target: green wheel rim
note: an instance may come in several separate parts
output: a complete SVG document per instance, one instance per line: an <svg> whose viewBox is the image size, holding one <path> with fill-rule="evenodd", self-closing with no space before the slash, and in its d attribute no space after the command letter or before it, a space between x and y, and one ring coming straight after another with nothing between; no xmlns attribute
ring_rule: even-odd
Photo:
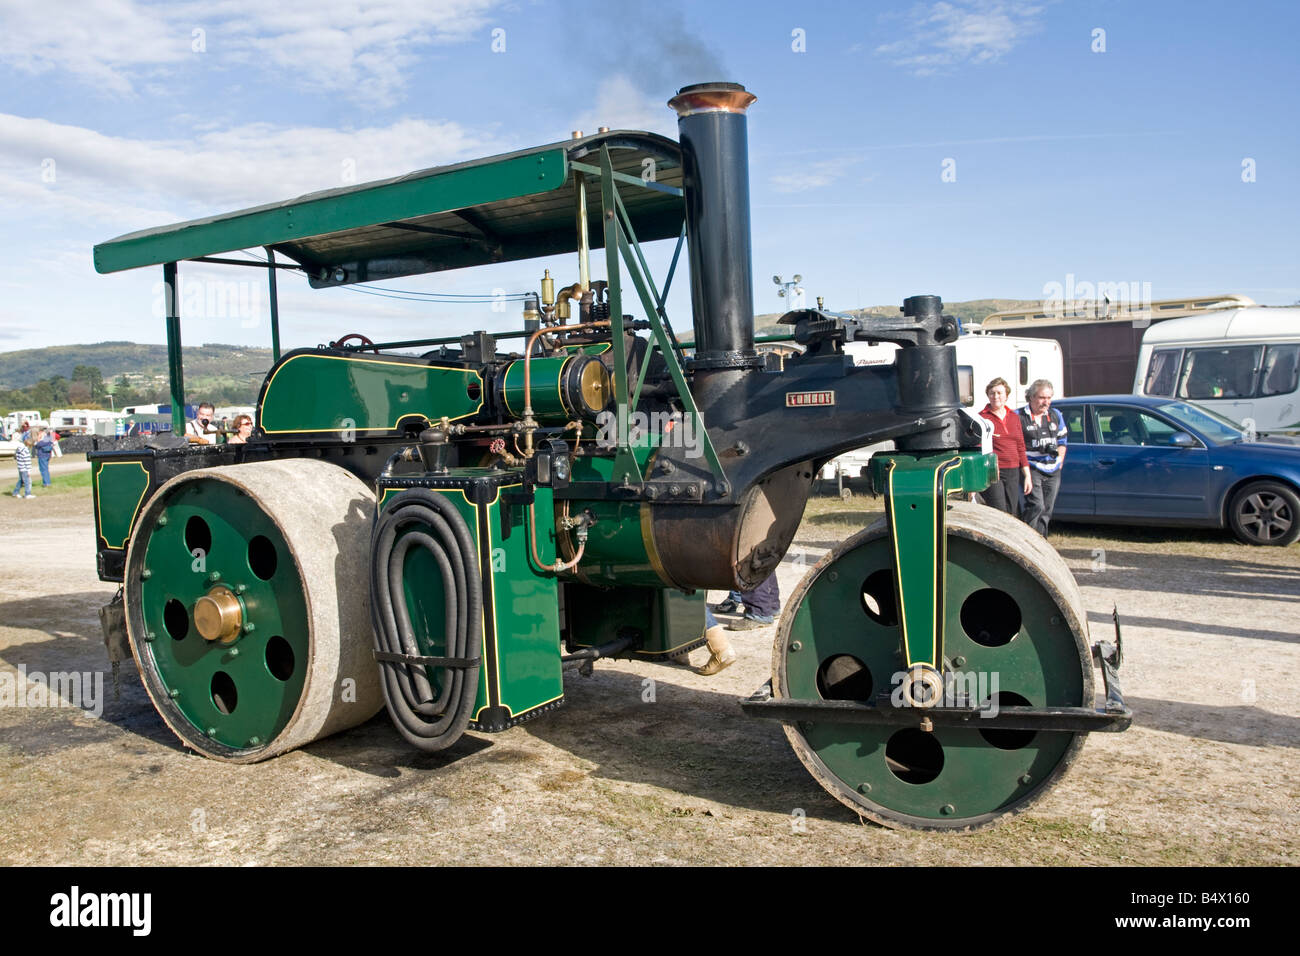
<svg viewBox="0 0 1300 956"><path fill-rule="evenodd" d="M276 523L247 494L232 484L212 480L184 482L171 490L160 511L153 510L140 575L138 609L142 660L159 699L217 750L258 750L276 737L291 720L301 696L311 651L307 607L297 566ZM237 593L244 630L230 645L204 639L194 623L194 603L218 584Z"/></svg>
<svg viewBox="0 0 1300 956"><path fill-rule="evenodd" d="M880 823L930 829L973 829L1028 806L1051 786L1076 755L1084 735L1068 732L987 731L941 726L928 733L912 728L802 721L785 729L802 761L836 798ZM1070 599L1077 593L1060 558L1037 549L1030 555L961 528L961 515L950 513L946 594L945 665L978 699L998 693L1003 704L1091 706L1093 689L1080 612ZM876 526L843 543L811 572L794 596L774 652L778 695L798 699L853 699L871 703L896 687L895 675L903 670L900 629L891 617L891 555L884 528Z"/></svg>

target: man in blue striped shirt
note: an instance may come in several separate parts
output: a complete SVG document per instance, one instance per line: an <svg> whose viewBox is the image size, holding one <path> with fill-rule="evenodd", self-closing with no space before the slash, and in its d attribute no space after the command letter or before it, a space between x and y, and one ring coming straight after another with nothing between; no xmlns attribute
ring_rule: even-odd
<svg viewBox="0 0 1300 956"><path fill-rule="evenodd" d="M33 498L34 496L31 492L30 470L32 457L30 449L25 441L19 438L15 458L18 471L18 480L13 491L13 497ZM25 489L25 495L19 493Z"/></svg>
<svg viewBox="0 0 1300 956"><path fill-rule="evenodd" d="M1068 431L1062 414L1051 406L1055 388L1049 380L1039 378L1026 391L1027 405L1019 410L1033 487L1025 499L1023 520L1046 538L1049 524L1059 490L1061 473L1065 458Z"/></svg>

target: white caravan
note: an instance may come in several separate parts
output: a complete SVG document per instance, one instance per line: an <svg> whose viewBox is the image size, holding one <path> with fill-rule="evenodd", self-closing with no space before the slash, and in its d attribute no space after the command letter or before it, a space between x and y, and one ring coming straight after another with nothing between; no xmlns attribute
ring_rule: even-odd
<svg viewBox="0 0 1300 956"><path fill-rule="evenodd" d="M956 341L959 394L963 408L976 417L986 403L985 387L991 380L1001 377L1011 385L1010 403L1015 409L1024 404L1024 393L1030 384L1040 378L1054 382L1056 397L1065 397L1061 388L1064 367L1061 346L1053 339L986 334L976 331L967 331ZM884 442L851 451L827 463L818 476L825 481L835 481L841 497L849 497L847 479L865 475L868 462L874 452L893 449L893 442ZM855 365L885 365L894 363L898 346L886 343L874 345L858 342L845 344L845 353L852 357Z"/></svg>
<svg viewBox="0 0 1300 956"><path fill-rule="evenodd" d="M1200 404L1265 437L1300 437L1300 307L1249 307L1166 321L1151 326L1142 337L1133 394L1184 399Z"/></svg>
<svg viewBox="0 0 1300 956"><path fill-rule="evenodd" d="M118 417L118 413L99 409L55 409L49 416L49 426L61 435L82 434L96 432L96 423L102 421L112 421Z"/></svg>

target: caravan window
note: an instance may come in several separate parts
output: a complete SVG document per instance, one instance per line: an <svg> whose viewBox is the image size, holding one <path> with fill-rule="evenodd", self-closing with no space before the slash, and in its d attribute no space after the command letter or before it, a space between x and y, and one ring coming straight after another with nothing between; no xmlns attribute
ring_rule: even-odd
<svg viewBox="0 0 1300 956"><path fill-rule="evenodd" d="M1238 347L1188 349L1176 395L1181 398L1199 399L1241 398L1254 396L1256 375L1260 365L1262 346L1240 346Z"/></svg>
<svg viewBox="0 0 1300 956"><path fill-rule="evenodd" d="M1300 345L1269 345L1265 352L1260 381L1260 396L1287 394L1295 391L1300 382Z"/></svg>
<svg viewBox="0 0 1300 956"><path fill-rule="evenodd" d="M958 368L958 378L960 402L964 407L973 407L975 395L973 373L973 366L961 364Z"/></svg>
<svg viewBox="0 0 1300 956"><path fill-rule="evenodd" d="M1018 361L1018 374L1020 387L1029 385L1029 356L1021 354Z"/></svg>
<svg viewBox="0 0 1300 956"><path fill-rule="evenodd" d="M1182 349L1156 350L1152 355L1143 389L1145 394L1167 397L1173 397L1177 379L1177 375L1182 356Z"/></svg>

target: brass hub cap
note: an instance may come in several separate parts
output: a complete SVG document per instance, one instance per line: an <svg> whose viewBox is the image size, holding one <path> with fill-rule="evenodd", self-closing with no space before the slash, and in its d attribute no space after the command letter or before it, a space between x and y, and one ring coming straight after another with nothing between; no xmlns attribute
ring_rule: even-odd
<svg viewBox="0 0 1300 956"><path fill-rule="evenodd" d="M210 641L219 641L224 644L233 643L239 635L243 626L241 604L233 591L222 585L217 585L196 601L193 610L193 617L197 629L204 639Z"/></svg>
<svg viewBox="0 0 1300 956"><path fill-rule="evenodd" d="M926 664L916 664L905 673L900 689L902 700L906 706L922 708L934 707L943 701L944 693L944 679L938 671Z"/></svg>

